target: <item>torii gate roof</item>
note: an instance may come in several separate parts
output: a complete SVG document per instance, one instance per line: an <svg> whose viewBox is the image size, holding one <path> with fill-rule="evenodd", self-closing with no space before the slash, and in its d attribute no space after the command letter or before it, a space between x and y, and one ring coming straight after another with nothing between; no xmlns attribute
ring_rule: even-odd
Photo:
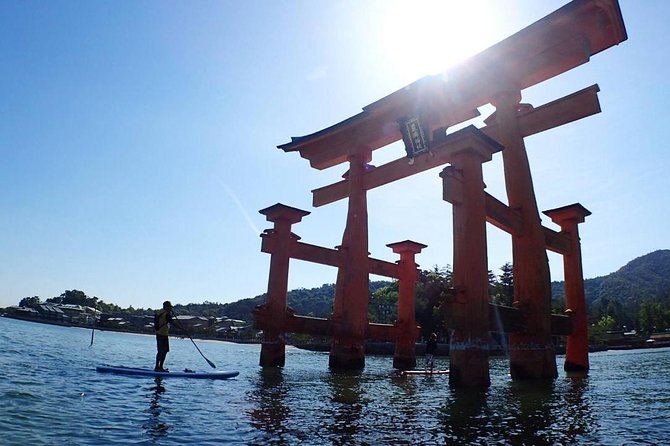
<svg viewBox="0 0 670 446"><path fill-rule="evenodd" d="M447 127L478 116L477 108L490 102L495 94L510 88L522 90L587 62L591 56L626 40L627 36L618 0L575 0L513 35L443 73L422 78L395 92L363 108L362 112L334 125L309 135L292 138L291 142L277 146L286 152L298 151L315 169L324 169L345 162L350 151L362 146L374 151L402 138L396 122L404 117L416 115L417 111L432 113L438 121L439 126Z"/></svg>

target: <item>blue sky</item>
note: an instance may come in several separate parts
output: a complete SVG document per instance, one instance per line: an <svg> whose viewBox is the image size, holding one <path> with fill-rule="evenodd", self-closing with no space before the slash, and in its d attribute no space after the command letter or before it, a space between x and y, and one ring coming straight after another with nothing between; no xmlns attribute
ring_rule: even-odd
<svg viewBox="0 0 670 446"><path fill-rule="evenodd" d="M4 1L0 8L0 307L15 304L23 297L37 295L44 300L74 288L118 305L157 308L165 298L180 303L209 301L228 302L266 292L269 256L260 252L260 231L271 226L257 211L278 202L313 212L293 229L307 243L330 247L340 244L347 209L344 201L317 208L311 206L311 190L338 181L346 166L317 171L295 153L287 154L275 147L297 136L312 133L356 114L364 106L425 75L434 74L516 32L566 3L550 0L439 2L341 1ZM667 134L670 71L666 55L670 39L670 2L620 0L629 40L594 57L589 64L523 91L523 101L538 106L598 82L603 113L526 139L539 209L544 210L579 202L594 213L580 226L585 278L609 274L637 256L669 247L667 232L670 153ZM442 200L439 168L368 193L372 256L395 262L387 243L410 239L429 245L417 259L422 268L452 264L450 205ZM296 261L291 264L290 289L335 282L335 269ZM510 236L489 228L489 268L495 271L512 258ZM505 202L500 154L484 168L488 192ZM375 152L377 165L403 155L398 144ZM563 280L561 257L549 253L552 279ZM543 224L557 228L543 215ZM481 108L484 118L493 109Z"/></svg>

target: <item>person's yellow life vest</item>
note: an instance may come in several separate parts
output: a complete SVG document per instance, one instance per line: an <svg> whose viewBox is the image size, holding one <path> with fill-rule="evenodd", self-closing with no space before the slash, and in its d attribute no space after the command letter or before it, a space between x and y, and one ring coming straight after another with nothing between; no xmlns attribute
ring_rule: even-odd
<svg viewBox="0 0 670 446"><path fill-rule="evenodd" d="M165 310L161 310L160 312L156 314L155 319L155 331L157 335L168 336L169 331L168 320L169 312Z"/></svg>

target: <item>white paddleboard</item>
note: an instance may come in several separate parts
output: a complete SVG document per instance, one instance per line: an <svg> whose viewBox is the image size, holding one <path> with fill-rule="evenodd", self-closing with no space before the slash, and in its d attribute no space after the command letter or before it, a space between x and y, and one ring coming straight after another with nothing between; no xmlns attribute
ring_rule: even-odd
<svg viewBox="0 0 670 446"><path fill-rule="evenodd" d="M173 377L199 379L225 379L232 378L239 375L239 371L214 371L210 372L206 371L193 371L189 370L179 371L160 372L149 369L122 366L100 365L96 367L96 372L106 373L110 373L126 375L153 376L154 377Z"/></svg>
<svg viewBox="0 0 670 446"><path fill-rule="evenodd" d="M449 370L406 370L401 372L402 375L438 375L449 374Z"/></svg>

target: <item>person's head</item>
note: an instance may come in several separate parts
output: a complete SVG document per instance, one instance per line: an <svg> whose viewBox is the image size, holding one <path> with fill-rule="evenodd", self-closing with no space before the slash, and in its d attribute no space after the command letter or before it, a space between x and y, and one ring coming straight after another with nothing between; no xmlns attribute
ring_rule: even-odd
<svg viewBox="0 0 670 446"><path fill-rule="evenodd" d="M438 339L437 338L437 334L435 333L431 333L430 338L434 340Z"/></svg>
<svg viewBox="0 0 670 446"><path fill-rule="evenodd" d="M170 311L172 309L172 305L170 301L167 301L163 302L163 309L167 311Z"/></svg>

